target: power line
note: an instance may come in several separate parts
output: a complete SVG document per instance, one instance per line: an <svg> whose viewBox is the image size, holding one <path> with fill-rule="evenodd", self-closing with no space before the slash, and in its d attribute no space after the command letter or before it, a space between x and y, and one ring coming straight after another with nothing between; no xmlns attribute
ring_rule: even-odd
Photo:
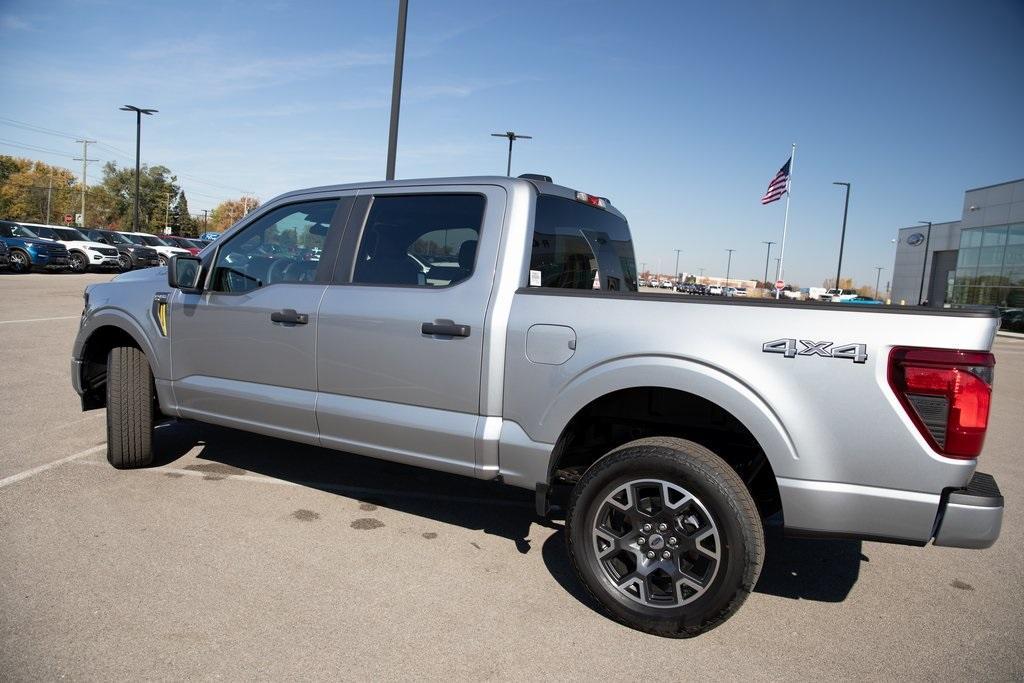
<svg viewBox="0 0 1024 683"><path fill-rule="evenodd" d="M32 124L11 119L4 117L0 117L0 123L18 128L65 138L74 139L82 137L82 136L50 129Z"/></svg>
<svg viewBox="0 0 1024 683"><path fill-rule="evenodd" d="M29 145L15 141L0 139L0 144L7 146L38 152L52 154L74 160L75 158L73 154L68 154L64 152L34 145Z"/></svg>

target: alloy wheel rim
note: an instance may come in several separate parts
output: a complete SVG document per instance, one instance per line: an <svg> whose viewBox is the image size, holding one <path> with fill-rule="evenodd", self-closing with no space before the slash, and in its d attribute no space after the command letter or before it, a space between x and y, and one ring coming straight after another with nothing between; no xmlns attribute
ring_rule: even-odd
<svg viewBox="0 0 1024 683"><path fill-rule="evenodd" d="M76 272L81 272L85 270L87 265L85 258L77 254L72 256L71 261L72 270Z"/></svg>
<svg viewBox="0 0 1024 683"><path fill-rule="evenodd" d="M19 271L24 270L27 264L27 260L24 255L20 252L13 252L10 257L10 260L14 270Z"/></svg>
<svg viewBox="0 0 1024 683"><path fill-rule="evenodd" d="M720 567L722 545L719 529L706 507L697 497L679 485L661 479L640 479L619 485L602 500L592 525L592 546L603 576L617 592L634 602L647 607L674 608L688 604L704 595L713 583Z"/></svg>

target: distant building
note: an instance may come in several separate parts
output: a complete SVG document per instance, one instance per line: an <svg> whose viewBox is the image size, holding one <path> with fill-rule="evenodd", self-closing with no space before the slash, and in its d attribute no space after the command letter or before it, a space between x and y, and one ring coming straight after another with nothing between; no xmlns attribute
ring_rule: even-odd
<svg viewBox="0 0 1024 683"><path fill-rule="evenodd" d="M931 306L996 305L1006 307L1024 307L1024 179L966 190L961 220L933 223L930 234L926 224L900 228L893 269L891 297L894 303L918 304L919 296Z"/></svg>

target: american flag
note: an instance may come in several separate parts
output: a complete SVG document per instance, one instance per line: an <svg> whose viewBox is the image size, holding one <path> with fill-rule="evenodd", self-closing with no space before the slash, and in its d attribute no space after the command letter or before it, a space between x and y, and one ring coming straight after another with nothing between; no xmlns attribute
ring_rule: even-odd
<svg viewBox="0 0 1024 683"><path fill-rule="evenodd" d="M789 159L780 169L770 182L766 192L761 199L761 204L767 204L779 200L784 195L788 188L790 173L790 167L792 159Z"/></svg>

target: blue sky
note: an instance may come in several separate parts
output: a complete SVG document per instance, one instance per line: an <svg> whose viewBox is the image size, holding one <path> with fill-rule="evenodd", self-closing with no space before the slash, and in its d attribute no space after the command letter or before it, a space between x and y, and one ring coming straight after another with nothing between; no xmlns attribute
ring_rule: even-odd
<svg viewBox="0 0 1024 683"><path fill-rule="evenodd" d="M876 265L892 268L895 229L918 221L959 218L964 189L1024 177L1024 4L1018 0L965 2L515 2L411 0L397 175L403 177L504 173L505 147L488 133L512 129L535 136L516 145L512 173L541 172L573 187L608 197L630 218L639 260L668 272L681 248L680 270L724 275L727 248L734 248L732 274L749 278L764 273L764 240L780 240L784 201L763 207L758 198L797 142L786 278L806 287L834 274L844 194L832 181L853 183L843 274L873 285ZM293 188L384 177L396 1L328 2L161 2L0 0L0 116L102 141L90 154L130 165L134 141L133 119L116 108L125 102L161 110L143 125L143 162L166 164L179 174L194 212L247 189L264 199ZM71 156L81 151L71 140L0 124L0 140L39 146ZM0 152L26 155L78 169L76 162L56 154L26 152L0 142Z"/></svg>

